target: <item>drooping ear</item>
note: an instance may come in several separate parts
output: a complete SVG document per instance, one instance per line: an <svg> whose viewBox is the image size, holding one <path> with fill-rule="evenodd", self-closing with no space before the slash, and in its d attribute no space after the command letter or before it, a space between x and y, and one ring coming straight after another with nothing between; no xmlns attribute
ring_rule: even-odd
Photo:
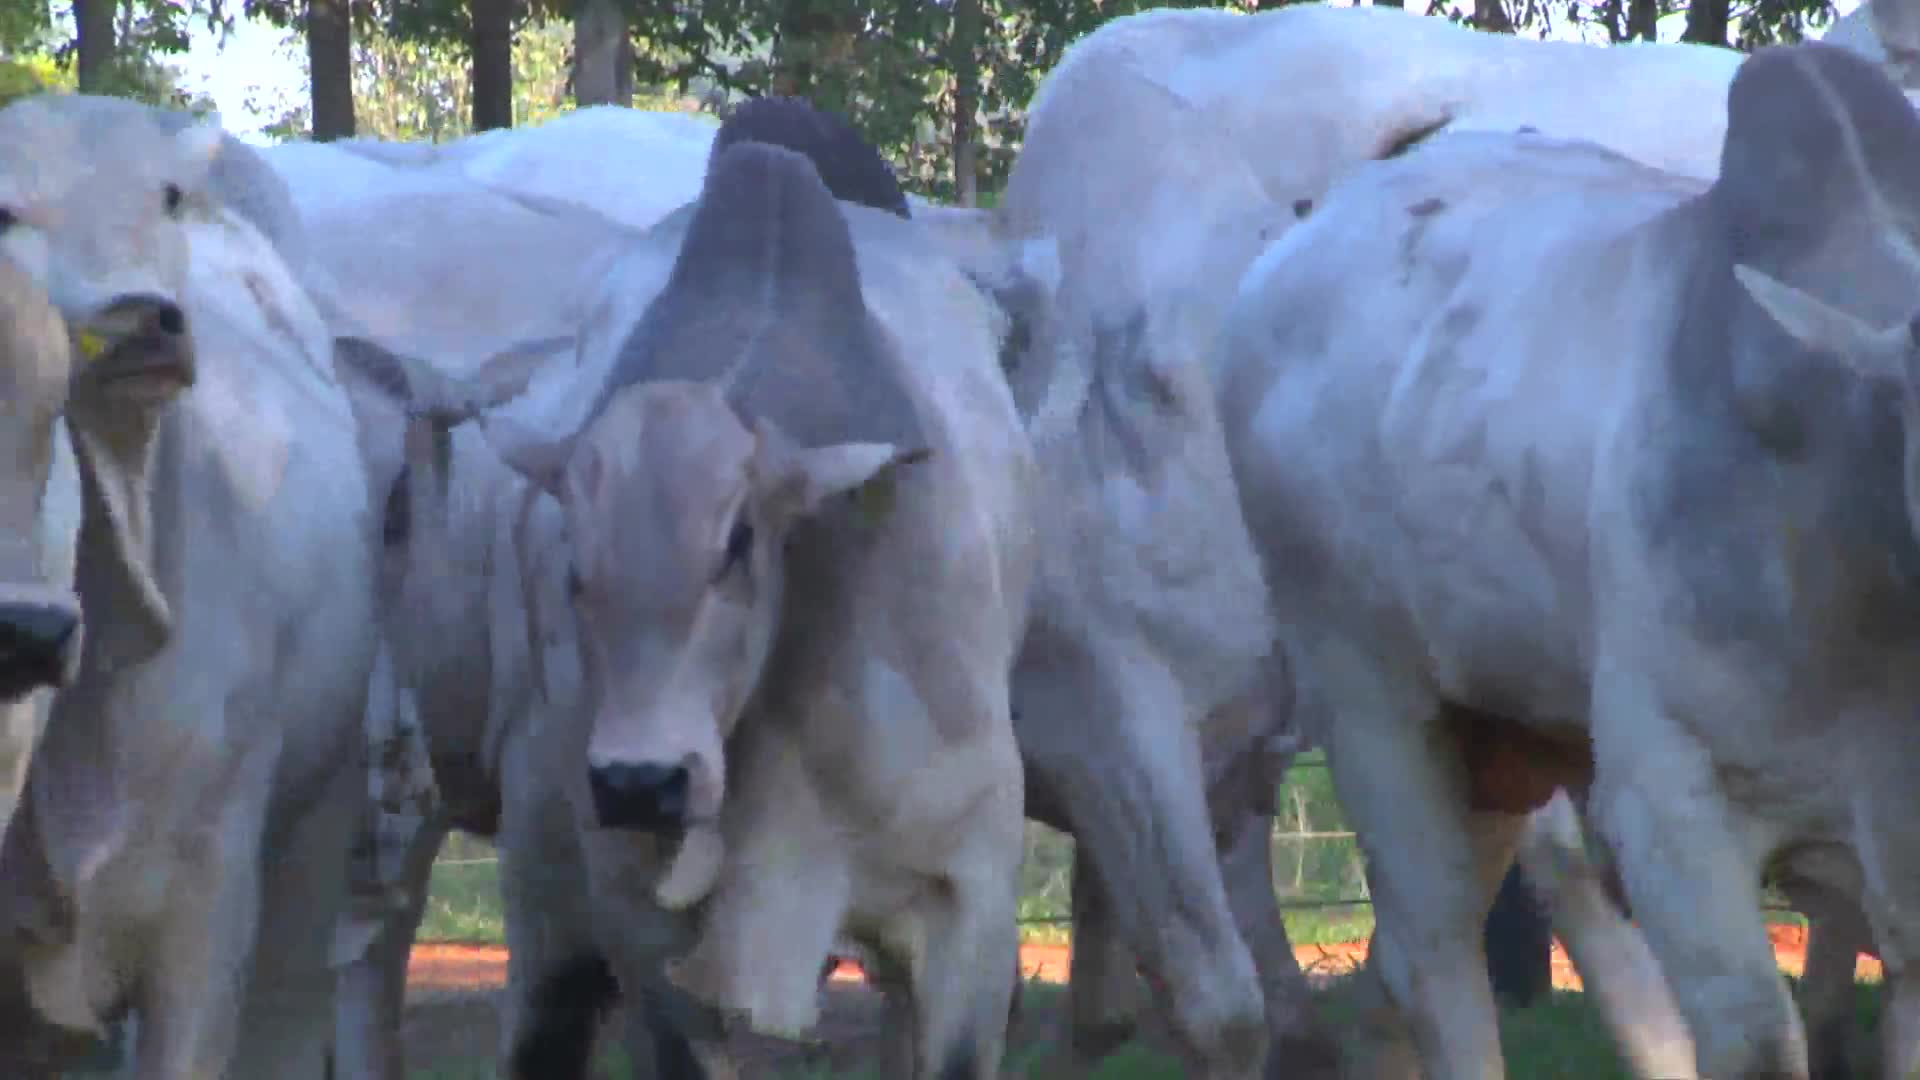
<svg viewBox="0 0 1920 1080"><path fill-rule="evenodd" d="M1749 265L1735 265L1733 275L1759 305L1790 336L1811 351L1834 354L1863 376L1879 379L1905 380L1920 352L1915 339L1916 323L1879 329Z"/></svg>
<svg viewBox="0 0 1920 1080"><path fill-rule="evenodd" d="M798 448L779 430L756 419L754 426L758 443L755 470L762 506L770 517L783 524L818 513L828 500L890 482L892 468L925 460L932 452L924 448L905 448L889 443L845 443L811 449Z"/></svg>
<svg viewBox="0 0 1920 1080"><path fill-rule="evenodd" d="M560 495L565 467L573 452L575 436L553 438L509 418L495 414L482 414L480 418L481 429L488 442L505 463L534 486L556 497Z"/></svg>
<svg viewBox="0 0 1920 1080"><path fill-rule="evenodd" d="M154 575L150 476L156 436L165 413L180 392L194 383L196 366L190 335L162 330L156 314L137 331L106 346L97 358L78 367L72 379L67 411L68 427L81 477L82 516L75 581L90 628L82 664L91 671L106 672L147 659L164 645L173 626L168 601Z"/></svg>
<svg viewBox="0 0 1920 1080"><path fill-rule="evenodd" d="M522 394L549 355L574 343L573 337L554 337L521 343L488 359L471 378L448 375L429 362L394 352L377 343L355 335L342 335L335 339L336 371L348 382L370 387L414 416L429 418L446 427L455 427Z"/></svg>

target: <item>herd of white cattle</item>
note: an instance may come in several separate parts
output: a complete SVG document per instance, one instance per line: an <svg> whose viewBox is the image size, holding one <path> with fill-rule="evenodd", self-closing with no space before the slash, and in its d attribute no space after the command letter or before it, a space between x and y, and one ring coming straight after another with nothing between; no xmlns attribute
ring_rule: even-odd
<svg viewBox="0 0 1920 1080"><path fill-rule="evenodd" d="M111 1024L132 1032L127 1074L155 1080L405 1078L401 998L431 860L454 828L496 839L511 951L498 1054L505 1076L578 1078L616 1000L639 1076L728 1076L734 1030L799 1035L816 1021L822 957L855 947L888 992L898 1031L885 1076L997 1077L1016 989L1016 888L1027 817L1074 834L1071 1068L1089 1067L1147 1021L1165 1025L1193 1077L1504 1077L1480 923L1517 853L1638 1076L1775 1078L1849 1075L1854 952L1882 957L1881 1074L1920 1066L1920 849L1899 840L1920 814L1920 350L1920 118L1900 85L1920 59L1920 10L1877 0L1821 43L1765 50L1527 42L1388 9L1160 10L1114 20L1072 46L1033 98L1024 146L992 211L908 200L852 128L797 101L756 101L726 123L603 107L435 147L351 140L249 148L211 123L113 98L35 96L0 109L0 519L0 1076L62 1076ZM1378 922L1358 1032L1319 1017L1280 923L1268 860L1275 785L1302 744L1322 746L1365 852ZM1759 902L1767 876L1815 918L1815 957L1799 1007L1776 969Z"/></svg>

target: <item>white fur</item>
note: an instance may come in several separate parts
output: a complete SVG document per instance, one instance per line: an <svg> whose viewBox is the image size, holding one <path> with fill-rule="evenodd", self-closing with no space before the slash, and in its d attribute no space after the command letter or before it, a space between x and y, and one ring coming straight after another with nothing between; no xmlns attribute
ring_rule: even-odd
<svg viewBox="0 0 1920 1080"><path fill-rule="evenodd" d="M91 298L132 283L181 303L195 338L199 383L173 406L170 437L178 450L157 459L158 522L173 531L159 538L158 576L175 609L171 636L156 655L110 675L90 674L56 703L51 739L32 769L66 770L88 756L111 778L114 806L68 807L55 790L41 813L84 849L60 850L62 886L74 900L77 922L72 940L29 946L20 957L34 1002L50 1019L82 1028L129 993L141 1027L134 1054L139 1075L180 1080L220 1075L321 1076L332 1009L325 935L344 896L344 863L360 750L358 720L372 648L372 538L368 499L345 394L330 376L330 341L311 306L261 234L233 215L202 201L180 227L181 276L173 282L110 248L98 254L122 259L104 286L88 277L66 290L69 319L86 318ZM161 164L119 174L131 200L147 199L158 215ZM121 119L89 153L137 153L142 121ZM112 738L107 746L58 741L65 726L81 723ZM90 99L52 124L89 121ZM220 144L189 127L181 145ZM48 252L63 258L63 236L51 228Z"/></svg>

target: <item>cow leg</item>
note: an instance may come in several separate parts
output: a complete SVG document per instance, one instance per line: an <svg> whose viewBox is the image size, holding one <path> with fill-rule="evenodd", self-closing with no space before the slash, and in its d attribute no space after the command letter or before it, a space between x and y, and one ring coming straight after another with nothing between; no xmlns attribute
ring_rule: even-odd
<svg viewBox="0 0 1920 1080"><path fill-rule="evenodd" d="M1805 967L1800 982L1800 1002L1807 1029L1809 1059L1813 1080L1842 1080L1853 1075L1849 1050L1855 1007L1855 971L1858 953L1872 944L1865 937L1865 925L1855 916L1827 911L1823 899L1795 904L1808 918Z"/></svg>
<svg viewBox="0 0 1920 1080"><path fill-rule="evenodd" d="M1272 851L1273 817L1266 812L1241 812L1223 830L1225 845L1220 851L1223 878L1236 922L1250 949L1261 981L1271 1042L1266 1071L1269 1080L1338 1076L1340 1066L1339 1047L1317 1011L1312 990L1290 944L1273 884Z"/></svg>
<svg viewBox="0 0 1920 1080"><path fill-rule="evenodd" d="M1068 989L1069 1015L1069 1040L1076 1068L1089 1068L1132 1038L1142 998L1134 955L1118 938L1110 903L1102 890L1084 850L1076 845L1071 882L1072 945Z"/></svg>
<svg viewBox="0 0 1920 1080"><path fill-rule="evenodd" d="M1196 1060L1188 1074L1213 1080L1258 1076L1266 1058L1267 1036L1259 979L1228 904L1214 845L1196 736L1179 686L1162 664L1142 650L1125 657L1095 658L1070 645L1030 638L1015 679L1022 757L1059 806L1101 894L1107 898L1117 935L1129 944L1157 985L1156 992L1186 1050Z"/></svg>
<svg viewBox="0 0 1920 1080"><path fill-rule="evenodd" d="M1712 758L1684 726L1665 713L1651 688L1601 657L1594 689L1592 722L1596 765L1588 812L1617 858L1631 908L1656 957L1694 1038L1699 1072L1715 1078L1804 1078L1809 1074L1801 1021L1767 935L1760 904L1758 853L1742 841L1742 824L1722 795Z"/></svg>
<svg viewBox="0 0 1920 1080"><path fill-rule="evenodd" d="M1366 855L1377 926L1367 962L1400 1015L1383 1017L1378 1039L1389 1060L1402 1055L1407 1024L1428 1080L1498 1080L1505 1075L1483 945L1484 921L1499 883L1508 868L1525 819L1516 815L1469 811L1469 785L1459 745L1439 716L1439 705L1412 680L1398 680L1329 635L1316 640L1310 666L1335 713L1327 718L1325 747L1336 794Z"/></svg>
<svg viewBox="0 0 1920 1080"><path fill-rule="evenodd" d="M1564 790L1529 818L1518 861L1546 906L1550 921L1582 979L1588 1001L1594 1002L1635 1075L1654 1080L1692 1080L1696 1077L1694 1045L1657 961L1644 938L1626 918L1607 893L1600 869L1588 859L1578 817Z"/></svg>
<svg viewBox="0 0 1920 1080"><path fill-rule="evenodd" d="M889 940L918 943L918 955L908 961L912 984L917 1080L998 1080L1004 1050L1012 988L1007 962L1018 950L1017 900L1009 880L998 880L996 875L983 874L976 878L952 877L942 895L926 899L909 918L918 926L898 927Z"/></svg>
<svg viewBox="0 0 1920 1080"><path fill-rule="evenodd" d="M257 744L244 752L227 779L228 798L176 871L180 882L193 882L193 893L177 890L151 944L145 975L134 991L132 1005L140 1023L133 1040L134 1074L144 1080L197 1080L224 1075L236 1048L238 1019L261 909L262 863L274 855L264 850L262 840L267 824L266 794L275 764L274 746ZM338 859L344 877L347 851L343 842Z"/></svg>
<svg viewBox="0 0 1920 1080"><path fill-rule="evenodd" d="M273 830L275 850L267 854L257 944L253 949L236 1050L228 1075L236 1077L274 1076L277 1080L323 1080L334 1035L336 976L331 954L348 892L349 851L365 797L366 775L357 767L341 767L330 776L321 798L305 809L290 828Z"/></svg>
<svg viewBox="0 0 1920 1080"><path fill-rule="evenodd" d="M1912 823L1920 818L1920 809L1908 766L1911 757L1905 732L1906 717L1900 717L1895 746L1877 754L1863 755L1872 763L1861 769L1857 759L1853 776L1859 779L1863 795L1856 803L1857 854L1865 884L1858 907L1841 907L1847 916L1864 915L1867 927L1856 932L1856 941L1872 941L1883 967L1880 1026L1881 1042L1881 1076L1907 1079L1920 1074L1920 854L1911 838Z"/></svg>
<svg viewBox="0 0 1920 1080"><path fill-rule="evenodd" d="M413 837L405 854L402 887L407 891L403 906L387 912L376 935L362 953L340 972L336 1016L336 1075L361 1080L403 1080L407 1077L401 1031L404 1014L408 962L426 906L433 864L450 830L445 820L436 818L423 824Z"/></svg>
<svg viewBox="0 0 1920 1080"><path fill-rule="evenodd" d="M507 989L501 1004L499 1051L502 1075L519 1080L585 1080L602 1019L618 999L618 983L596 937L586 867L578 846L571 809L560 796L547 797L531 770L525 739L509 740L502 762L503 803L498 842L508 955Z"/></svg>

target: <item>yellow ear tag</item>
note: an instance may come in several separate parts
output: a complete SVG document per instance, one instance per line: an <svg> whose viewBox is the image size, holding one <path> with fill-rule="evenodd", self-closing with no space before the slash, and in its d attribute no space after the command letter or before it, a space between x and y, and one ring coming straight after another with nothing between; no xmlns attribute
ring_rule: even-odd
<svg viewBox="0 0 1920 1080"><path fill-rule="evenodd" d="M106 351L106 341L98 335L88 331L81 331L77 336L78 347L84 359L91 361L96 359Z"/></svg>

